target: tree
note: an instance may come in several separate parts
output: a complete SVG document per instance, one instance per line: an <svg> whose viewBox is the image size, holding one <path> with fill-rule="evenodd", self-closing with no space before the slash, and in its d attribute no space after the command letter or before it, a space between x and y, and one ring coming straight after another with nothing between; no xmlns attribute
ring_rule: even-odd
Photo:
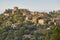
<svg viewBox="0 0 60 40"><path fill-rule="evenodd" d="M45 40L49 40L49 35L47 31L46 35Z"/></svg>
<svg viewBox="0 0 60 40"><path fill-rule="evenodd" d="M50 40L60 40L60 28L56 27L53 31L53 35L52 33Z"/></svg>

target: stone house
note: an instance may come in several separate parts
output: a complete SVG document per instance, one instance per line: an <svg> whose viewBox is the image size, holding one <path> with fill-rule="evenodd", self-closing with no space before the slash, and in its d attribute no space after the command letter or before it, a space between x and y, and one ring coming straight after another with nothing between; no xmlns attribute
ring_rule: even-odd
<svg viewBox="0 0 60 40"><path fill-rule="evenodd" d="M39 17L43 17L44 16L44 12L39 12L38 15Z"/></svg>
<svg viewBox="0 0 60 40"><path fill-rule="evenodd" d="M39 19L38 22L39 24L44 25L45 25L45 20L43 19Z"/></svg>
<svg viewBox="0 0 60 40"><path fill-rule="evenodd" d="M33 23L37 23L37 18L39 17L34 16L33 18L32 16L32 21Z"/></svg>
<svg viewBox="0 0 60 40"><path fill-rule="evenodd" d="M35 13L33 12L31 12L31 15L35 15Z"/></svg>
<svg viewBox="0 0 60 40"><path fill-rule="evenodd" d="M32 19L32 15L30 13L28 16L27 14L25 20L27 21L31 21Z"/></svg>
<svg viewBox="0 0 60 40"><path fill-rule="evenodd" d="M30 15L30 11L26 9L19 9L19 10L23 15L24 16L28 15L29 13Z"/></svg>
<svg viewBox="0 0 60 40"><path fill-rule="evenodd" d="M14 9L12 9L12 14L18 13L18 7L14 7Z"/></svg>
<svg viewBox="0 0 60 40"><path fill-rule="evenodd" d="M9 16L9 13L4 13L3 15L5 16Z"/></svg>
<svg viewBox="0 0 60 40"><path fill-rule="evenodd" d="M56 24L56 25L60 25L60 19L56 19L58 20L54 20Z"/></svg>
<svg viewBox="0 0 60 40"><path fill-rule="evenodd" d="M31 12L31 15L38 15L39 12Z"/></svg>
<svg viewBox="0 0 60 40"><path fill-rule="evenodd" d="M60 18L52 18L51 21L48 22L48 24L54 23L52 24L56 25L60 25Z"/></svg>

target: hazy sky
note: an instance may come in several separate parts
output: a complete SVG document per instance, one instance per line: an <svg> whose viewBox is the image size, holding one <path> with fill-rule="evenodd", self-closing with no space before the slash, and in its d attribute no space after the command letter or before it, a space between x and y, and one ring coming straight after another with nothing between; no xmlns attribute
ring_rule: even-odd
<svg viewBox="0 0 60 40"><path fill-rule="evenodd" d="M43 11L47 12L53 10L59 10L60 9L60 5L58 4L60 4L60 0L0 0L0 13L4 11L5 9L12 8L15 6L18 6L20 8L24 8L28 9L32 11Z"/></svg>

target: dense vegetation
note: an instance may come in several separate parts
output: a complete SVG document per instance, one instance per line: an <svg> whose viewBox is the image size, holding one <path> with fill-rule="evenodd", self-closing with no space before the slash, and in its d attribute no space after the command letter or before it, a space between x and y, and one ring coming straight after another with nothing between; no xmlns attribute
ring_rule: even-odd
<svg viewBox="0 0 60 40"><path fill-rule="evenodd" d="M42 24L35 23L30 21L27 21L25 19L26 16L23 16L23 14L21 12L15 12L15 14L12 14L10 10L8 11L6 10L9 13L9 16L5 16L4 13L3 14L0 14L0 40L60 40L60 25L58 24L56 25L53 22L51 24L48 24L49 21L48 19L50 19L50 18L59 18L60 14L55 12L54 10L53 12L50 12L47 14L47 18L48 18L47 21L45 21L46 23L45 25L41 25ZM45 16L44 16L45 17ZM45 19L46 19L46 18ZM50 28L50 29L49 28Z"/></svg>

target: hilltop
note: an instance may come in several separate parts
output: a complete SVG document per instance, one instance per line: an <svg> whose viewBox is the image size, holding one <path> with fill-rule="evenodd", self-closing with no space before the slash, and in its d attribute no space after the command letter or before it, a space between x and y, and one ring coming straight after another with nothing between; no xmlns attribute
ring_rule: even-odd
<svg viewBox="0 0 60 40"><path fill-rule="evenodd" d="M46 35L47 30L49 35L50 33L51 35L53 28L54 30L55 26L58 26L59 28L60 24L60 10L56 11L52 11L48 13L44 12L40 12L34 11L36 12L30 11L27 9L20 9L17 7L12 8L14 9L7 9L1 14L0 15L0 29L1 33L0 31L2 37L0 39L3 40L24 40L26 39L24 38L29 38L27 39L26 40L30 39L28 40L36 40L40 38L44 40L44 39ZM6 36L5 37L5 35L6 35Z"/></svg>
<svg viewBox="0 0 60 40"><path fill-rule="evenodd" d="M59 16L60 18L60 11L59 10L57 11L53 11L48 13L44 12L36 12L38 11L33 12L26 9L20 9L17 7L12 8L14 9L7 9L0 15L1 17L0 18L4 20L4 22L10 21L12 22L13 24L13 22L14 21L19 22L17 21L23 21L24 24L25 22L29 21L33 23L36 23L42 25L46 25L48 23L50 22L57 23L54 21L60 20ZM47 21L49 22L45 23L47 22L45 21ZM1 19L0 21L2 21ZM48 21L48 20L50 20L50 21ZM13 20L12 21L11 20Z"/></svg>

